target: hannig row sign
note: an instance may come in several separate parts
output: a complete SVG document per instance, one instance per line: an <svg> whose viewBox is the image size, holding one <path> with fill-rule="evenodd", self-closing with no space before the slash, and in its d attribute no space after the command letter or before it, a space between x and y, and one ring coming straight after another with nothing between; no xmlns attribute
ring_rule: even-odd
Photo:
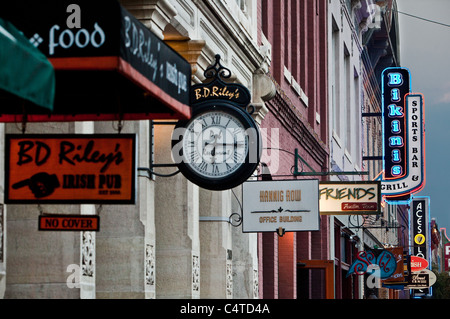
<svg viewBox="0 0 450 319"><path fill-rule="evenodd" d="M136 176L136 135L131 134L94 135L6 135L5 186L5 203L95 203L135 204Z"/></svg>
<svg viewBox="0 0 450 319"><path fill-rule="evenodd" d="M285 232L302 231L318 231L320 228L319 205L319 199L318 194L319 184L319 180L282 180L280 181L250 181L243 183L242 191L243 197L243 232L274 232L282 228Z"/></svg>

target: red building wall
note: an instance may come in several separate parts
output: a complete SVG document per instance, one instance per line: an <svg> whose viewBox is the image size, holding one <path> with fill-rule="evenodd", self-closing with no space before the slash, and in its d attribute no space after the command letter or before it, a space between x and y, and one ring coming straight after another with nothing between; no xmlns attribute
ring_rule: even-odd
<svg viewBox="0 0 450 319"><path fill-rule="evenodd" d="M299 154L315 172L328 171L329 155L328 145L327 82L327 0L263 0L258 2L260 30L272 45L272 61L270 69L270 75L277 89L276 97L265 103L269 111L260 127L267 132L269 144L263 146L274 148L266 151L273 156L279 156L276 165L267 162L272 179L293 179L294 151L298 150ZM329 255L329 217L321 216L321 230L317 232L305 232L287 233L282 237L272 233L259 234L260 250L259 254L262 280L260 296L266 298L297 299L297 261L302 260L327 260ZM299 162L298 169L310 172L309 168ZM314 176L297 178L311 178L326 179L326 177Z"/></svg>

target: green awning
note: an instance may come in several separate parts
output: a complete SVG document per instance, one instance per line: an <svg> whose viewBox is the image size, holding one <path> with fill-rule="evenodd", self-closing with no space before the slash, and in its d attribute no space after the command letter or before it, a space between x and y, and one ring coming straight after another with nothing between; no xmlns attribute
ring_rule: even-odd
<svg viewBox="0 0 450 319"><path fill-rule="evenodd" d="M9 22L0 18L0 89L13 94L21 98L52 111L53 107L55 90L55 73L53 67L44 54L34 47L24 35Z"/></svg>

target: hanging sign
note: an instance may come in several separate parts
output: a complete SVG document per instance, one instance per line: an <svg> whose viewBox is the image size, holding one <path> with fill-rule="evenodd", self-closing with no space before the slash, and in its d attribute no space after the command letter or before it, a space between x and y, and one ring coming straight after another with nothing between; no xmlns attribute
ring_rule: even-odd
<svg viewBox="0 0 450 319"><path fill-rule="evenodd" d="M428 253L429 246L428 233L428 222L429 206L428 197L416 197L412 199L411 210L412 221L411 226L411 236L413 251L412 257L415 256L420 257L427 260L429 258Z"/></svg>
<svg viewBox="0 0 450 319"><path fill-rule="evenodd" d="M382 74L382 87L383 145L383 175L379 177L382 179L382 193L388 201L396 201L405 200L409 201L410 195L417 192L423 188L425 174L424 139L425 133L424 129L423 94L411 94L411 78L409 70L405 68L394 67L385 69Z"/></svg>
<svg viewBox="0 0 450 319"><path fill-rule="evenodd" d="M410 263L411 271L413 272L417 272L422 270L428 267L429 264L427 260L423 258L416 256L411 256Z"/></svg>
<svg viewBox="0 0 450 319"><path fill-rule="evenodd" d="M356 215L379 214L381 207L381 186L380 182L320 182L319 188L320 208L320 215Z"/></svg>
<svg viewBox="0 0 450 319"><path fill-rule="evenodd" d="M392 201L397 197L415 193L419 191L423 188L425 179L425 158L424 153L425 147L424 143L425 139L423 112L423 94L406 94L405 101L406 110L405 115L407 132L405 142L407 154L406 159L406 175L400 178L387 180L382 180L382 194L388 197L387 199Z"/></svg>
<svg viewBox="0 0 450 319"><path fill-rule="evenodd" d="M415 256L428 260L431 257L429 253L430 246L429 241L429 197L413 197L411 204L411 230L410 228L411 236L411 241L412 250L411 259ZM418 284L415 288L414 295L421 296L429 294L428 286L425 286L424 279L428 275L419 275L415 276L415 280L410 285ZM425 268L422 272L426 271Z"/></svg>
<svg viewBox="0 0 450 319"><path fill-rule="evenodd" d="M423 269L423 270L416 272L411 273L407 287L409 289L414 289L428 291L428 288L432 286L436 281L437 278L433 271L432 271L428 269ZM414 294L417 295L416 291Z"/></svg>
<svg viewBox="0 0 450 319"><path fill-rule="evenodd" d="M135 204L136 176L136 134L104 135L66 135L62 135L6 135L5 186L5 203L72 203L76 204L87 203Z"/></svg>
<svg viewBox="0 0 450 319"><path fill-rule="evenodd" d="M355 260L348 270L346 277L347 277L353 274L359 275L363 275L367 273L371 273L374 271L373 266L375 265L379 267L379 272L376 274L379 275L381 279L386 279L392 276L396 272L397 266L397 261L393 253L389 251L384 249L380 250L373 250L359 251L356 256Z"/></svg>
<svg viewBox="0 0 450 319"><path fill-rule="evenodd" d="M278 232L282 229L281 235L285 232L300 231L318 231L320 228L319 205L319 198L318 194L319 184L318 180L292 180L288 181L251 181L243 183L243 232Z"/></svg>
<svg viewBox="0 0 450 319"><path fill-rule="evenodd" d="M388 68L383 71L382 78L383 125L384 141L384 180L398 179L404 177L407 173L407 163L406 134L407 130L406 126L404 96L410 92L410 74L408 70L404 68Z"/></svg>
<svg viewBox="0 0 450 319"><path fill-rule="evenodd" d="M44 231L99 231L99 216L94 215L90 216L86 215L39 215L39 231Z"/></svg>

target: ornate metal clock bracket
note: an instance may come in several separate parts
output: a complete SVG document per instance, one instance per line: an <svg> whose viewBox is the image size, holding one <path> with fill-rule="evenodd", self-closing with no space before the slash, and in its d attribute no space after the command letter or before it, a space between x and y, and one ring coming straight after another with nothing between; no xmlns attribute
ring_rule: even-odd
<svg viewBox="0 0 450 319"><path fill-rule="evenodd" d="M230 79L232 74L231 70L225 67L221 63L221 56L218 54L215 55L215 63L204 70L204 76L206 80L205 83L194 85L191 89L191 101L194 107L198 104L202 104L206 101L217 100L223 100L229 102L235 106L245 110L248 114L252 115L256 110L255 106L251 105L251 95L246 87L238 83L230 83L226 82L226 79Z"/></svg>

